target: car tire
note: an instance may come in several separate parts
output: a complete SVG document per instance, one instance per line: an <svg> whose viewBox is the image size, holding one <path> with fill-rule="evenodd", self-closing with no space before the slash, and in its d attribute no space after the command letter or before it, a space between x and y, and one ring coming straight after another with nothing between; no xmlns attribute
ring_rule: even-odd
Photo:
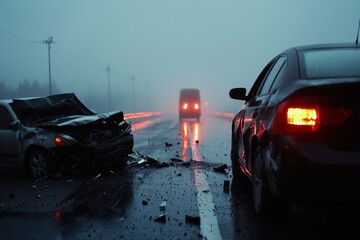
<svg viewBox="0 0 360 240"><path fill-rule="evenodd" d="M252 173L252 192L253 204L255 212L260 215L264 215L268 212L271 199L271 194L268 182L265 175L265 168L263 154L262 150L260 146L259 145L256 149L254 158L253 159L254 161Z"/></svg>
<svg viewBox="0 0 360 240"><path fill-rule="evenodd" d="M48 162L49 164L49 157L47 153L41 149L33 149L30 153L27 159L27 163L29 172L31 177L35 179L41 178L42 177L46 177L48 174L49 167Z"/></svg>
<svg viewBox="0 0 360 240"><path fill-rule="evenodd" d="M242 171L240 168L240 164L237 158L238 158L238 153L239 155L238 149L236 146L238 145L236 139L238 138L234 135L232 135L231 140L231 154L230 152L231 160L232 174L234 179L242 181L242 180L247 179L246 175Z"/></svg>
<svg viewBox="0 0 360 240"><path fill-rule="evenodd" d="M114 163L112 167L113 169L117 171L125 169L127 165L127 160L120 159ZM124 156L123 158L125 158Z"/></svg>
<svg viewBox="0 0 360 240"><path fill-rule="evenodd" d="M236 159L235 160L233 155L231 161L232 171L233 177L237 179L240 178L242 173L240 169L239 164Z"/></svg>

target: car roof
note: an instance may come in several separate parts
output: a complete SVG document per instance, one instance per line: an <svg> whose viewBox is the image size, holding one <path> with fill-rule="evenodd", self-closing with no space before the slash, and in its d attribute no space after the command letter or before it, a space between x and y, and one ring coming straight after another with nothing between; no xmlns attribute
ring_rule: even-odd
<svg viewBox="0 0 360 240"><path fill-rule="evenodd" d="M357 46L355 43L324 43L322 44L315 44L303 45L294 47L294 49L298 51L309 50L321 49L334 48L359 48L360 51L360 47L359 43Z"/></svg>
<svg viewBox="0 0 360 240"><path fill-rule="evenodd" d="M13 100L11 99L0 99L0 103L3 104L8 104L12 103Z"/></svg>
<svg viewBox="0 0 360 240"><path fill-rule="evenodd" d="M180 90L182 91L180 92L186 92L184 91L191 92L199 92L199 89L195 88L185 88Z"/></svg>
<svg viewBox="0 0 360 240"><path fill-rule="evenodd" d="M189 98L199 98L200 94L200 93L199 89L192 88L189 88L185 89L181 89L180 93L180 97Z"/></svg>

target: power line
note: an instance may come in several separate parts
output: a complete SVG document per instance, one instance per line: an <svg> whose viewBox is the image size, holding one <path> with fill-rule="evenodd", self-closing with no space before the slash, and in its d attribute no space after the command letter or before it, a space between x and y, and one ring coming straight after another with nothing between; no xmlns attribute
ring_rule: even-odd
<svg viewBox="0 0 360 240"><path fill-rule="evenodd" d="M11 15L7 14L0 10L0 15L4 16L8 19L7 20L13 21L11 22L18 24L16 25L21 25L36 31L42 34L42 35L46 34L46 35L49 33L44 33L42 29L39 28L29 24L28 22L24 22L18 19Z"/></svg>
<svg viewBox="0 0 360 240"><path fill-rule="evenodd" d="M1 28L0 27L0 31L12 36L25 41L32 43L38 44L42 44L42 42L38 41L29 40L29 39L23 37L16 34L10 32Z"/></svg>

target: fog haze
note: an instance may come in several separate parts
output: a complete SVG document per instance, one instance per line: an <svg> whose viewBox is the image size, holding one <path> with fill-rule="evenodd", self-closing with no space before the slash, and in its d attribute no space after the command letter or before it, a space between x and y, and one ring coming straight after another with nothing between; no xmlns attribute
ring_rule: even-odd
<svg viewBox="0 0 360 240"><path fill-rule="evenodd" d="M229 0L113 0L0 0L0 81L15 89L23 80L36 81L47 86L49 80L48 65L48 47L43 41L52 36L55 43L51 45L51 79L55 90L61 92L73 92L93 109L101 112L108 110L108 76L110 80L111 95L111 110L122 110L126 112L141 111L176 111L180 88L200 88L203 103L208 101L208 108L217 111L236 112L240 103L228 97L228 89L239 86L250 88L261 69L279 52L293 46L317 43L355 42L360 13L360 0L304 0L300 1L278 0L269 1ZM110 66L109 76L106 68Z"/></svg>

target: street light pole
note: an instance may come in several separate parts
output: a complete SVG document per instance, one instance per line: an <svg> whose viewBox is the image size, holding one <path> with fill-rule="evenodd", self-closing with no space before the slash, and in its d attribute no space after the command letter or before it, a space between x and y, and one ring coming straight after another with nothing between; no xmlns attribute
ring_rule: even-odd
<svg viewBox="0 0 360 240"><path fill-rule="evenodd" d="M110 69L109 64L106 69L106 70L108 74L108 98L109 110L110 113L111 109L111 97L110 93L111 95L110 88L110 73L111 67Z"/></svg>
<svg viewBox="0 0 360 240"><path fill-rule="evenodd" d="M51 50L50 44L54 43L53 42L53 40L52 36L47 39L49 40L43 40L43 44L44 43L48 45L48 60L49 76L49 95L52 95L51 77L51 69L50 54L50 48Z"/></svg>

